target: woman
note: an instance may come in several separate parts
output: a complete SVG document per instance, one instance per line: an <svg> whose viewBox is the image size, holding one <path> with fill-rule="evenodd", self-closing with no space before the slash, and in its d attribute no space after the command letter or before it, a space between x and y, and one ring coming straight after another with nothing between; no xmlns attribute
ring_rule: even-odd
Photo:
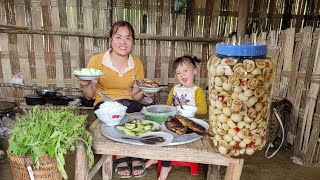
<svg viewBox="0 0 320 180"><path fill-rule="evenodd" d="M137 58L135 58L130 54L132 50L134 42L134 30L130 23L123 21L119 21L114 23L111 29L110 34L111 39L110 48L107 52L94 55L90 60L87 67L102 70L103 75L98 78L98 80L92 81L85 81L81 80L80 82L83 88L83 94L88 99L95 99L94 109L98 109L101 103L103 103L103 97L99 96L97 92L100 92L128 107L127 111L128 113L140 111L144 106L138 102L146 96L150 96L153 95L140 91L138 87L134 84L135 80L140 80L144 78L144 74L142 62ZM114 162L115 170L115 175L120 178L128 178L132 176L137 177L143 177L146 173L143 160L138 158L131 158L131 169L129 164L130 160L129 157L117 156Z"/></svg>

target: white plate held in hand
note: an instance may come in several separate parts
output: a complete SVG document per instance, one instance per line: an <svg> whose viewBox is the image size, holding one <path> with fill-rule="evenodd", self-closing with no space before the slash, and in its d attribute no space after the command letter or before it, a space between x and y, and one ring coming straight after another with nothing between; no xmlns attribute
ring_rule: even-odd
<svg viewBox="0 0 320 180"><path fill-rule="evenodd" d="M97 75L82 75L74 74L75 76L82 80L94 80L98 78L98 77L102 75L103 74Z"/></svg>
<svg viewBox="0 0 320 180"><path fill-rule="evenodd" d="M143 92L150 93L155 93L161 90L163 87L152 88L146 87L139 87L139 90L140 88Z"/></svg>

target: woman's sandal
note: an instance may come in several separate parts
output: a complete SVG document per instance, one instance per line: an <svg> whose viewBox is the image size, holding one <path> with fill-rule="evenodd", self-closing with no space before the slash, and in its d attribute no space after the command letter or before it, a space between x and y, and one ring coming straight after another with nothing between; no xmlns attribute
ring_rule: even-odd
<svg viewBox="0 0 320 180"><path fill-rule="evenodd" d="M115 170L115 176L119 178L128 178L132 177L132 172L130 166L130 161L128 157L124 157L126 158L121 158L115 159L113 163ZM122 175L118 173L122 171L127 171L125 170L129 171L129 174L127 175ZM123 163L126 162L127 164L127 166L124 166L118 167L118 164Z"/></svg>
<svg viewBox="0 0 320 180"><path fill-rule="evenodd" d="M135 179L136 178L144 177L147 173L144 162L144 160L140 158L131 158L131 162L138 161L143 165L134 166L132 165L131 169L132 175ZM144 172L140 174L136 175L133 174L134 171L138 171L136 170L144 170Z"/></svg>

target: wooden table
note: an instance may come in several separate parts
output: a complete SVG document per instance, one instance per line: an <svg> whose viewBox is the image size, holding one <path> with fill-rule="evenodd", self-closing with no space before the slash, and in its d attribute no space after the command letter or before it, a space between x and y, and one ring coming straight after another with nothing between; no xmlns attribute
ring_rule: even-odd
<svg viewBox="0 0 320 180"><path fill-rule="evenodd" d="M227 170L225 176L225 180L236 180L240 179L244 160L242 159L238 159L228 158L214 152L206 137L191 143L181 145L164 147L141 145L134 145L116 142L103 136L100 131L101 121L97 119L93 122L89 128L89 130L92 134L94 139L93 146L94 153L103 155L97 163L89 172L84 144L80 142L77 147L75 167L75 180L91 180L103 164L106 168L106 172L103 171L103 180L112 179L112 155L120 155L148 159L169 160L178 161L195 162L205 164L209 164L209 168L207 178L211 180L215 175L211 173L218 173L213 170L213 165L218 165L227 166Z"/></svg>

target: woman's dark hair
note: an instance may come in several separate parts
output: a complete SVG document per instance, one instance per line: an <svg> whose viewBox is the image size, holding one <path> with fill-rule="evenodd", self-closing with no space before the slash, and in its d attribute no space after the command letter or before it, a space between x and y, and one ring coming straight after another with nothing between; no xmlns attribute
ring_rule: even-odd
<svg viewBox="0 0 320 180"><path fill-rule="evenodd" d="M117 21L119 22L115 22L112 26L109 34L110 39L114 34L116 34L120 26L121 27L126 27L128 28L130 33L131 33L133 40L135 39L134 30L132 26L129 22L125 21Z"/></svg>
<svg viewBox="0 0 320 180"><path fill-rule="evenodd" d="M195 69L196 67L196 63L198 63L202 61L195 56L193 57L186 55L187 56L183 56L176 59L175 60L173 64L174 71L175 70L176 70L180 64L184 63L185 62L190 62L194 67Z"/></svg>

